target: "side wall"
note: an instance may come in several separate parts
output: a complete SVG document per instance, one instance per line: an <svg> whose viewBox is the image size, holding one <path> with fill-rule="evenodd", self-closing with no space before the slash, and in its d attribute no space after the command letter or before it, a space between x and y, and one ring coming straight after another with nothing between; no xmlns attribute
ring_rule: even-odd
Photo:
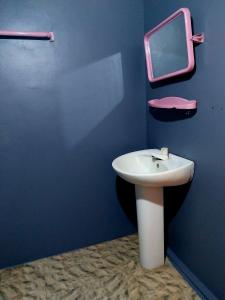
<svg viewBox="0 0 225 300"><path fill-rule="evenodd" d="M225 245L224 219L225 205L224 197L225 193L225 60L225 2L221 0L215 2L210 0L201 1L189 0L183 2L176 0L169 1L159 0L145 0L145 33L182 6L188 7L192 14L195 33L204 32L206 37L205 43L196 47L196 70L189 76L184 77L181 81L171 80L158 86L152 86L147 82L147 92L148 100L168 96L178 96L198 100L198 109L196 114L191 118L180 120L175 113L170 119L165 115L153 115L149 111L148 120L148 141L149 147L157 147L168 146L171 152L188 158L196 162L194 178L186 197L176 215L169 224L169 246L181 261L220 299L224 299L224 289L225 267L224 263ZM173 192L169 191L170 198L167 205L173 207L174 203L172 197L177 197L175 188Z"/></svg>
<svg viewBox="0 0 225 300"><path fill-rule="evenodd" d="M143 44L143 8L141 2L133 0L92 0L65 1L59 0L13 0L0 2L0 29L28 31L55 31L55 42L34 40L0 39L0 228L0 267L5 267L111 239L132 233L136 230L119 202L116 191L116 176L111 167L112 160L119 155L133 150L146 148L145 92Z"/></svg>

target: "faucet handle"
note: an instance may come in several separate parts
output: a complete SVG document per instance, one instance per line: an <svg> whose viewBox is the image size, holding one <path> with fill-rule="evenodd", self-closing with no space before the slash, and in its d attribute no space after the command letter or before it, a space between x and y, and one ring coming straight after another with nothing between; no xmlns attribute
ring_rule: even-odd
<svg viewBox="0 0 225 300"><path fill-rule="evenodd" d="M166 147L162 147L161 150L160 150L162 155L166 155L168 158L169 153L169 149Z"/></svg>

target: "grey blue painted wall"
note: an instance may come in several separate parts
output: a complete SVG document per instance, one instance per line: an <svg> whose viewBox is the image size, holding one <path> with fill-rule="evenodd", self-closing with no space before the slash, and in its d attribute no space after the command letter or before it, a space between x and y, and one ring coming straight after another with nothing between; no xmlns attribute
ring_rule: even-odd
<svg viewBox="0 0 225 300"><path fill-rule="evenodd" d="M63 1L59 0L21 1L0 1L0 27L4 29L33 30L53 30L56 36L55 42L14 39L0 39L0 253L0 267L5 267L122 236L136 231L134 220L130 215L130 203L122 200L130 198L134 209L133 192L132 187L117 179L111 167L111 162L116 156L129 151L145 148L148 140L148 147L168 146L170 151L194 160L196 164L195 177L181 206L177 194L178 190L166 191L169 196L167 207L177 207L176 215L169 219L168 238L169 246L179 258L219 299L223 299L224 269L224 220L225 168L224 164L225 136L224 129L225 107L225 62L224 58L225 48L224 34L225 22L225 3L221 0L214 2L210 0L200 1L188 0L183 4L179 1L146 0L144 13L141 1L127 0ZM146 31L183 5L189 7L192 13L195 32L206 32L206 42L196 48L196 71L179 81L173 80L159 86L151 86L146 82L143 49L144 18ZM147 113L148 132L146 134L146 107L145 82L148 98L176 95L198 100L198 112L191 118L181 120L176 116L154 115Z"/></svg>
<svg viewBox="0 0 225 300"><path fill-rule="evenodd" d="M148 113L148 147L155 147L168 146L171 152L186 157L195 161L195 176L185 198L181 206L177 201L177 190L168 191L169 197L167 205L173 207L176 199L177 212L175 216L170 220L168 236L169 246L178 257L214 294L219 299L224 299L225 257L225 232L224 219L225 203L224 199L225 191L225 162L224 158L225 152L225 69L225 2L221 0L215 2L210 0L200 1L188 0L183 2L176 0L171 1L155 0L145 0L145 33L182 6L188 7L192 12L194 33L205 32L205 44L195 47L196 61L196 70L189 76L185 76L179 80L173 80L157 85L152 86L147 82L147 92L148 100L168 96L178 96L198 100L198 109L196 114L190 118L182 119L180 115L174 114L169 115Z"/></svg>
<svg viewBox="0 0 225 300"><path fill-rule="evenodd" d="M76 1L46 0L0 1L0 29L32 31L55 31L55 42L32 40L0 39L0 235L0 267L5 267L111 239L133 233L136 229L118 198L116 186L116 176L111 167L112 160L119 155L133 150L146 148L145 89L143 45L143 6L141 2L133 0L82 0Z"/></svg>

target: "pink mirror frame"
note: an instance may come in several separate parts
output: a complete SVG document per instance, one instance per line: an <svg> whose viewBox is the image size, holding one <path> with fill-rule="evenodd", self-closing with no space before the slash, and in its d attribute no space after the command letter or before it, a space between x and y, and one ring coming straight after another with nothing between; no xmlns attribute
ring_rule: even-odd
<svg viewBox="0 0 225 300"><path fill-rule="evenodd" d="M144 45L145 49L146 59L148 78L150 82L154 82L183 74L192 71L194 67L195 63L193 44L194 42L198 43L202 43L204 40L204 36L203 34L199 34L194 36L192 36L192 32L191 17L190 10L187 8L181 8L151 30L145 34L144 39ZM153 74L153 68L151 58L151 54L149 44L149 40L152 34L173 20L178 16L181 14L185 15L184 16L185 25L186 31L186 39L187 47L188 63L186 68L158 77L154 77Z"/></svg>

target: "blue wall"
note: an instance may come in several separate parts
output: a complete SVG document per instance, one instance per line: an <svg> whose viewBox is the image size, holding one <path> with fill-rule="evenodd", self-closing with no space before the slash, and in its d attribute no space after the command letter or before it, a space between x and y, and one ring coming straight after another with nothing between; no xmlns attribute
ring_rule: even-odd
<svg viewBox="0 0 225 300"><path fill-rule="evenodd" d="M183 6L190 8L193 17L194 33L204 32L206 36L205 44L196 47L196 70L189 76L185 76L181 81L171 80L159 86L151 86L147 82L148 92L148 99L152 99L167 96L179 96L198 100L198 109L196 114L191 118L181 120L175 115L170 116L170 120L164 115L153 115L149 111L148 118L148 141L149 147L157 147L168 146L171 152L195 160L196 166L194 179L184 200L176 215L170 223L168 240L170 248L189 269L220 299L224 299L224 289L225 267L224 263L225 245L224 219L225 203L224 199L225 191L225 98L225 2L221 0L214 2L210 0L201 1L189 0L183 2L176 0L171 1L157 0L145 0L145 32L146 32L172 13ZM173 198L176 194L176 189L170 195L168 206L174 206Z"/></svg>
<svg viewBox="0 0 225 300"><path fill-rule="evenodd" d="M116 176L111 167L112 159L123 153L146 147L145 90L143 44L143 5L137 0L102 0L84 1L40 0L0 1L0 28L33 31L51 30L55 32L55 42L14 39L0 39L0 232L0 267L4 267L65 251L108 240L134 232L135 228L120 203L116 193Z"/></svg>
<svg viewBox="0 0 225 300"><path fill-rule="evenodd" d="M20 1L0 1L0 28L27 30L53 30L57 36L55 42L8 39L0 39L0 260L0 268L111 239L134 232L135 227L126 212L126 203L120 203L126 193L121 182L115 182L115 175L111 167L111 160L122 153L146 147L145 86L143 55L143 9L141 1L129 0L94 0L64 1L60 0ZM205 31L207 41L196 49L197 68L194 73L178 82L173 80L159 87L151 87L147 82L148 98L176 95L198 100L198 112L190 119L167 121L148 112L148 147L168 146L170 151L194 160L196 164L195 176L185 199L169 227L169 247L185 264L220 300L223 296L224 264L224 215L225 173L224 160L225 138L224 128L225 108L225 90L224 86L225 72L225 43L223 38L225 25L225 3L221 0L214 5L210 0L201 1L188 0L184 3L192 12L195 32ZM180 1L145 0L145 32L183 5ZM134 193L127 184L128 196ZM176 197L174 190L170 197Z"/></svg>

